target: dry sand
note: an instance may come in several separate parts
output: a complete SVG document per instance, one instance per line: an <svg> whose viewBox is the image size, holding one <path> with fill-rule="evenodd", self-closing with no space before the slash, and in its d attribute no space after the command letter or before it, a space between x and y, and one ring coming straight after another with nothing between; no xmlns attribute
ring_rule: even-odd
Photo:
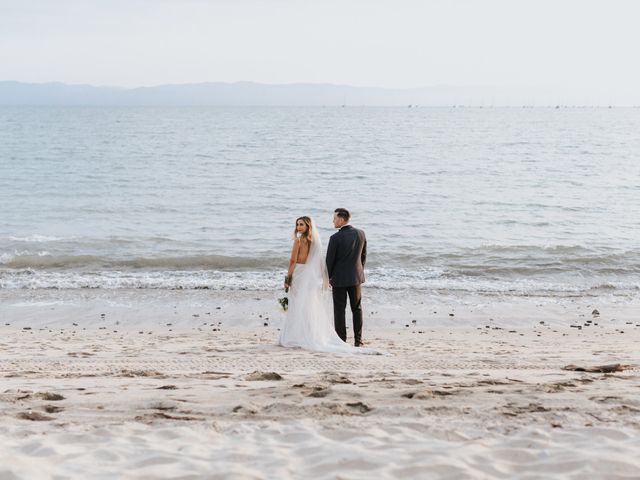
<svg viewBox="0 0 640 480"><path fill-rule="evenodd" d="M622 325L583 320L582 329L537 323L533 326L505 327L491 323L463 328L428 328L415 325L368 329L367 345L389 351L393 356L330 355L276 347L277 325L232 329L221 323L198 319L198 328L178 328L174 325L139 328L116 326L47 325L3 322L0 329L0 479L285 478L360 479L379 478L541 478L597 479L640 478L640 326L635 323ZM621 363L623 371L604 373L563 370L568 364L587 367Z"/></svg>

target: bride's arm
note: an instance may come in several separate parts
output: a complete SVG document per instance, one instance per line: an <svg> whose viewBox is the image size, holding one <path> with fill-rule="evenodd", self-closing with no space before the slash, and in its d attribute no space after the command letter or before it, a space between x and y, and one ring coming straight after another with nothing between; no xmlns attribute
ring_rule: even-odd
<svg viewBox="0 0 640 480"><path fill-rule="evenodd" d="M285 289L289 287L292 277L298 255L300 241L297 237L293 243L288 269L287 278L289 280L289 284L286 279L284 285Z"/></svg>

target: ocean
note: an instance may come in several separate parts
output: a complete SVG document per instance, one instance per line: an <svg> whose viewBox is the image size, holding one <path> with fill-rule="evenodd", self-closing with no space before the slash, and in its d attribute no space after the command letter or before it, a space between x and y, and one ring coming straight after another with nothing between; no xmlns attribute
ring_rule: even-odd
<svg viewBox="0 0 640 480"><path fill-rule="evenodd" d="M353 225L366 231L368 239L367 287L374 289L486 295L546 296L639 295L640 280L640 108L409 108L143 107L0 107L0 289L192 289L272 291L280 287L286 270L295 218L305 214L315 218L325 243L332 232L332 210L343 206L353 213Z"/></svg>

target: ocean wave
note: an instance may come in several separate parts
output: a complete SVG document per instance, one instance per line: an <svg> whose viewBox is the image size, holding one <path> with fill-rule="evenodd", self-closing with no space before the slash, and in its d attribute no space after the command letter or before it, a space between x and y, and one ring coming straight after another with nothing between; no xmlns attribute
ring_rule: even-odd
<svg viewBox="0 0 640 480"><path fill-rule="evenodd" d="M443 277L456 278L463 277L501 279L551 277L574 275L583 277L640 275L640 251L597 250L578 246L552 246L548 247L528 246L488 246L480 248L463 249L453 252L436 252L432 254L370 253L367 267L399 272L398 277L417 271L421 277ZM288 261L286 255L277 255L272 251L260 256L241 256L209 254L174 256L115 258L93 254L77 255L53 254L47 251L26 251L0 252L0 269L69 270L101 271L112 270L178 270L265 271L278 268L285 269Z"/></svg>
<svg viewBox="0 0 640 480"><path fill-rule="evenodd" d="M8 253L6 252L0 253L0 265L8 265L18 258L33 257L41 257L50 256L50 253L46 251L42 251L33 253L29 251L23 251L21 252L15 251L12 253Z"/></svg>
<svg viewBox="0 0 640 480"><path fill-rule="evenodd" d="M213 255L204 255L177 257L142 258L126 259L112 259L91 255L55 255L44 254L40 255L25 254L21 255L12 255L0 256L0 263L3 267L11 269L86 269L90 268L111 269L164 269L169 270L192 269L231 270L256 269L266 269L278 267L286 268L286 259L280 258L260 258Z"/></svg>
<svg viewBox="0 0 640 480"><path fill-rule="evenodd" d="M56 242L63 241L67 241L76 239L78 237L62 237L46 235L37 234L34 234L23 237L10 236L0 239L1 240L8 240L12 242L37 243Z"/></svg>
<svg viewBox="0 0 640 480"><path fill-rule="evenodd" d="M204 290L240 290L273 291L281 288L282 270L252 271L189 270L173 271L106 271L84 272L62 271L40 271L30 269L26 270L0 270L0 289L167 289ZM637 294L640 286L637 276L605 281L595 278L590 281L572 282L555 281L550 278L533 280L524 278L509 280L480 279L469 277L452 278L432 272L404 271L381 269L373 269L367 273L366 288L399 291L403 290L422 291L428 294L470 293L484 295L527 296L584 296Z"/></svg>
<svg viewBox="0 0 640 480"><path fill-rule="evenodd" d="M491 245L481 247L461 249L454 251L438 251L431 254L385 254L376 256L375 261L377 265L405 265L441 267L456 270L461 273L466 271L474 275L478 271L520 274L535 272L551 273L579 268L602 270L606 269L635 271L640 273L640 250L631 250L599 249L580 246L569 246Z"/></svg>

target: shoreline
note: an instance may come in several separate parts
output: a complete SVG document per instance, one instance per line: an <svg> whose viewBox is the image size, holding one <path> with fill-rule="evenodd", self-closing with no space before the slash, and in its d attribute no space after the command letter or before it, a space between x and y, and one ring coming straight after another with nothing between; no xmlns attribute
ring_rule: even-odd
<svg viewBox="0 0 640 480"><path fill-rule="evenodd" d="M276 299L284 295L283 291L238 291L123 289L21 290L0 289L0 328L9 326L38 328L133 329L193 330L201 327L222 325L226 328L249 329L278 328L285 319ZM403 290L382 290L364 286L363 292L364 328L392 330L467 327L527 327L541 323L561 327L608 327L623 328L639 324L640 298L634 295L603 295L595 297L574 296L500 296L445 294L429 291ZM347 324L351 313L347 312Z"/></svg>

